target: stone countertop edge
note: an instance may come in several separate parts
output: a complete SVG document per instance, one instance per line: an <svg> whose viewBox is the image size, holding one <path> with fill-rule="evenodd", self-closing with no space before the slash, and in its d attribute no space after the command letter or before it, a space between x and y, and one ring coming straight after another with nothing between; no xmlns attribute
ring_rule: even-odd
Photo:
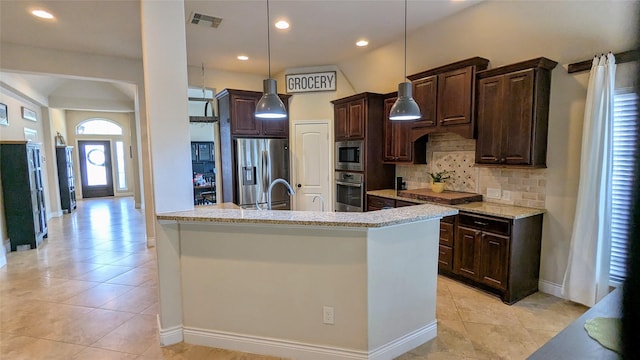
<svg viewBox="0 0 640 360"><path fill-rule="evenodd" d="M269 224L346 227L377 228L438 218L457 214L459 210L438 205L426 204L422 205L372 212L333 212L270 210L218 209L199 206L192 210L162 213L155 215L159 221L173 220L179 222L197 222Z"/></svg>
<svg viewBox="0 0 640 360"><path fill-rule="evenodd" d="M486 202L472 202L464 204L449 205L439 204L436 205L454 208L461 211L483 215L495 216L498 217L512 219L520 219L546 213L546 209L533 208L511 205L496 203ZM397 196L395 189L384 189L380 190L367 191L366 195L370 195L411 202L426 204L435 204L430 202L409 198Z"/></svg>

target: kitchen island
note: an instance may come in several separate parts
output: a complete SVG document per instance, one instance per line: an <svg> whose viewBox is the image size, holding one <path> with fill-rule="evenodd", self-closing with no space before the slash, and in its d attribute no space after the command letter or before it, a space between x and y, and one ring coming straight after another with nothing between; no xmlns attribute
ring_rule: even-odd
<svg viewBox="0 0 640 360"><path fill-rule="evenodd" d="M421 205L372 213L343 213L222 209L218 206L201 206L189 211L158 214L158 235L157 242L159 277L161 342L166 345L184 340L189 343L296 359L392 359L435 337L437 333L435 311L439 221L442 217L456 214L458 210L434 205Z"/></svg>

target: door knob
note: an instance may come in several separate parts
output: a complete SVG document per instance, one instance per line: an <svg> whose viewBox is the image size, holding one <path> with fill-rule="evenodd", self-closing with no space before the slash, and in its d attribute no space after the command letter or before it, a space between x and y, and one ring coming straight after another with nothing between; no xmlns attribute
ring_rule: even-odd
<svg viewBox="0 0 640 360"><path fill-rule="evenodd" d="M297 188L301 188L302 185L301 184L297 184Z"/></svg>

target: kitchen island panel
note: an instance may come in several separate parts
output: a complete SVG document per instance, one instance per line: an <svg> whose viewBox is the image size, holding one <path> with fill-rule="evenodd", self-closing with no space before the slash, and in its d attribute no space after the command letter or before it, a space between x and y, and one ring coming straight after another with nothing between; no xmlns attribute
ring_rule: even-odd
<svg viewBox="0 0 640 360"><path fill-rule="evenodd" d="M160 340L165 345L183 341L194 344L295 359L321 360L362 359L390 360L434 338L437 334L435 307L439 219L452 211L446 208L424 205L430 215L426 219L414 218L414 212L397 209L385 211L386 215L407 220L394 225L361 227L291 224L236 222L194 221L190 218L159 221L158 255L160 298ZM323 313L326 306L334 308L334 324L324 324ZM296 213L285 211L263 212L263 216L269 213ZM236 210L223 210L232 213Z"/></svg>
<svg viewBox="0 0 640 360"><path fill-rule="evenodd" d="M370 230L367 249L368 279L369 349L377 349L383 345L407 334L423 332L423 338L418 337L410 348L416 347L425 342L424 338L432 338L436 336L436 320L435 316L437 279L439 220L435 220ZM402 355L398 352L395 356Z"/></svg>
<svg viewBox="0 0 640 360"><path fill-rule="evenodd" d="M327 344L338 347L365 350L367 346L366 332L367 328L367 287L366 232L323 229L304 231L294 228L269 228L219 224L181 224L181 256L184 328L201 329L216 333L228 332L264 338L284 339L305 343ZM323 305L335 308L335 325L323 324Z"/></svg>

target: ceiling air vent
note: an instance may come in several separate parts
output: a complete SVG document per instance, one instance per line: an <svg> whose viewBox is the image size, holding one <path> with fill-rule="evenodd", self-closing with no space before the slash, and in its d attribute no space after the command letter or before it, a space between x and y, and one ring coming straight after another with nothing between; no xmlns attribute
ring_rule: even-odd
<svg viewBox="0 0 640 360"><path fill-rule="evenodd" d="M206 26L214 28L218 28L223 19L221 18L211 16L195 12L190 15L189 21L191 24L200 25Z"/></svg>

